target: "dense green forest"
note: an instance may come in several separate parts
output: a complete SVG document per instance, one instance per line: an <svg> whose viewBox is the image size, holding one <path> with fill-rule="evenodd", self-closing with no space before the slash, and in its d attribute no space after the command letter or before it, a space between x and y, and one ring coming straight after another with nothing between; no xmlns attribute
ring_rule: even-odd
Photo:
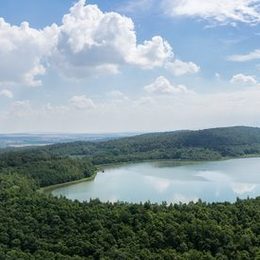
<svg viewBox="0 0 260 260"><path fill-rule="evenodd" d="M18 175L1 175L0 180L0 259L170 259L260 259L260 199L237 200L235 204L225 203L219 203L207 204L202 202L185 204L166 205L166 203L159 205L147 202L143 204L115 203L102 203L97 200L84 203L70 201L64 198L57 198L37 192L33 181Z"/></svg>
<svg viewBox="0 0 260 260"><path fill-rule="evenodd" d="M172 159L207 160L260 154L260 128L234 127L194 131L183 131L149 134L103 142L79 142L53 145L44 147L8 150L1 150L0 158L0 259L260 259L260 198L243 200L239 200L235 203L205 203L200 201L196 203L167 205L165 202L160 205L147 202L143 204L117 203L102 203L97 200L82 203L64 198L58 198L36 191L41 187L91 176L96 172L96 164L147 159Z"/></svg>
<svg viewBox="0 0 260 260"><path fill-rule="evenodd" d="M88 177L94 175L97 169L87 158L79 158L59 157L47 156L40 153L33 156L28 156L28 154L18 153L3 154L0 160L0 170L3 173L9 173L13 172L18 173L21 175L30 177L34 179L38 185L42 187L66 182L77 180Z"/></svg>
<svg viewBox="0 0 260 260"><path fill-rule="evenodd" d="M146 134L102 142L78 142L52 145L38 148L29 148L8 153L12 154L17 153L15 156L25 156L26 153L28 157L43 156L85 156L92 160L93 163L98 164L127 161L131 161L153 159L171 159L194 160L215 160L227 157L237 157L255 155L260 155L260 128L244 127L229 127L225 128L219 128L194 131L180 131L161 133L156 133ZM0 154L0 159L6 155Z"/></svg>

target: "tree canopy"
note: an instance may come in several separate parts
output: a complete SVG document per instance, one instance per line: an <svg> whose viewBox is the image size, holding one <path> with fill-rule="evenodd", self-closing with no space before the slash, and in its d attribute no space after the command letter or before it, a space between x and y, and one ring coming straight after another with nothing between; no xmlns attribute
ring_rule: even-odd
<svg viewBox="0 0 260 260"><path fill-rule="evenodd" d="M196 203L168 205L164 203L160 205L147 202L143 204L118 203L102 203L98 200L82 203L62 198L57 198L37 192L34 181L20 175L0 175L0 259L193 259L258 259L260 255L260 198L243 200L237 200L235 204L227 203L216 203L208 204L200 201Z"/></svg>
<svg viewBox="0 0 260 260"><path fill-rule="evenodd" d="M71 201L63 197L59 198L38 192L39 187L75 180L95 175L97 164L106 163L148 159L172 159L203 160L217 159L229 156L236 157L260 154L260 128L235 127L194 131L184 131L143 135L104 142L79 142L67 144L60 144L44 147L20 149L10 151L2 150L0 154L0 259L188 259L260 259L260 197L254 199L238 200L234 203L207 203L200 201L196 203L191 202L187 204L153 204L149 202L134 204L125 202L109 203L103 203L98 200L87 202Z"/></svg>

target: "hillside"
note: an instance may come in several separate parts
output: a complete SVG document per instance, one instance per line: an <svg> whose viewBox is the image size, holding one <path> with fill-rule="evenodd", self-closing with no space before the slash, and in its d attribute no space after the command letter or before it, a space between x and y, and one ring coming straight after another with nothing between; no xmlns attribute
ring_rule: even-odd
<svg viewBox="0 0 260 260"><path fill-rule="evenodd" d="M44 147L42 151L56 155L64 156L65 155L77 155L90 157L97 163L106 163L116 161L124 161L146 159L177 159L206 160L219 159L225 157L235 157L252 155L256 154L260 154L260 128L246 127L229 127L225 128L218 128L193 131L179 131L160 133L152 133L102 142L97 143L91 142L77 142L65 144L60 144Z"/></svg>
<svg viewBox="0 0 260 260"><path fill-rule="evenodd" d="M235 127L217 128L193 131L179 131L159 133L152 133L100 142L87 142L83 141L77 142L58 144L43 147L22 149L15 152L4 153L0 156L0 160L4 157L16 156L20 157L55 156L61 157L68 156L84 156L90 158L94 163L98 164L125 161L152 159L173 159L196 160L213 160L228 157L237 157L257 155L260 154L260 128L246 127Z"/></svg>
<svg viewBox="0 0 260 260"><path fill-rule="evenodd" d="M228 128L219 128L194 131L180 131L161 133L153 133L101 142L78 142L59 144L41 147L22 148L9 151L2 150L0 154L0 170L5 171L13 171L18 172L23 175L32 177L37 180L39 186L49 185L76 180L93 175L95 172L95 165L120 162L161 159L192 160L216 160L229 157L234 157L255 156L260 155L260 128L242 127L230 127Z"/></svg>
<svg viewBox="0 0 260 260"><path fill-rule="evenodd" d="M260 215L260 198L243 200L237 199L236 203L205 203L200 200L196 203L168 205L164 202L160 205L147 202L140 204L133 204L120 202L114 203L102 203L98 200L92 200L88 202L71 201L65 198L58 198L37 191L38 187L92 176L97 171L94 164L108 162L154 158L205 159L221 158L225 156L242 156L260 153L260 128L234 127L203 130L199 131L184 131L149 134L97 143L89 142L78 142L67 144L60 144L43 147L22 149L18 151L0 153L0 259L154 259L259 259L260 251L259 223Z"/></svg>

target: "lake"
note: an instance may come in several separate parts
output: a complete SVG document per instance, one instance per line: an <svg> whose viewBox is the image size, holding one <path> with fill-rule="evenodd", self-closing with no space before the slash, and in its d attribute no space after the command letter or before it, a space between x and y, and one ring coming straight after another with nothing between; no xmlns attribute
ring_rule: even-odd
<svg viewBox="0 0 260 260"><path fill-rule="evenodd" d="M58 188L51 192L56 196L61 195L73 200L86 201L92 198L98 198L104 202L108 201L113 202L117 201L138 202L143 202L148 200L159 203L165 201L169 203L174 202L182 202L197 201L200 197L203 201L212 202L235 201L237 197L243 198L260 196L260 158L244 158L242 159L237 159L209 162L184 163L173 161L159 161L123 164L116 166L106 167L104 172L99 172L93 181L85 182L80 183Z"/></svg>

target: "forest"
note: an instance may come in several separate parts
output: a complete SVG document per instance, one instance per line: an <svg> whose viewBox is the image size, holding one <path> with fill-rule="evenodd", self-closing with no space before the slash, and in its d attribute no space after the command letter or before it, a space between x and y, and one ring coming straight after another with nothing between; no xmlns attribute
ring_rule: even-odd
<svg viewBox="0 0 260 260"><path fill-rule="evenodd" d="M19 160L23 160L24 157L28 158L47 157L86 157L95 164L103 164L117 162L134 161L160 159L193 160L216 160L226 158L234 158L239 157L260 155L260 128L246 127L227 127L225 128L220 128L191 131L176 131L172 132L144 134L131 137L120 138L108 141L90 142L84 142L86 141L58 144L40 147L32 147L21 149L4 149L0 150L0 168L1 166L1 161L12 160L11 158L15 158L14 161Z"/></svg>
<svg viewBox="0 0 260 260"><path fill-rule="evenodd" d="M18 153L20 154L14 153L16 154L8 154L8 156L2 157L0 160L0 171L3 173L18 173L23 176L31 177L35 181L38 186L43 187L51 185L73 181L88 177L89 177L95 174L97 169L88 158L83 158L57 157L50 156L46 156L39 154L28 156L28 154Z"/></svg>
<svg viewBox="0 0 260 260"><path fill-rule="evenodd" d="M94 175L100 164L118 162L150 159L207 160L256 155L260 155L260 128L235 127L204 130L198 131L183 131L148 134L103 142L79 142L53 145L45 147L1 150L0 159L0 259L260 259L260 198L242 200L238 199L235 203L206 203L200 200L196 203L168 204L164 202L160 204L153 204L148 201L144 203L134 204L125 202L103 203L98 200L94 200L87 202L71 201L63 197L59 198L39 192L40 187L76 180Z"/></svg>
<svg viewBox="0 0 260 260"><path fill-rule="evenodd" d="M237 200L234 204L228 203L216 203L208 204L200 201L196 203L167 205L165 202L160 205L147 202L142 204L118 203L102 203L98 200L82 203L39 193L32 179L15 174L0 175L0 259L170 259L260 259L260 198L243 200Z"/></svg>

